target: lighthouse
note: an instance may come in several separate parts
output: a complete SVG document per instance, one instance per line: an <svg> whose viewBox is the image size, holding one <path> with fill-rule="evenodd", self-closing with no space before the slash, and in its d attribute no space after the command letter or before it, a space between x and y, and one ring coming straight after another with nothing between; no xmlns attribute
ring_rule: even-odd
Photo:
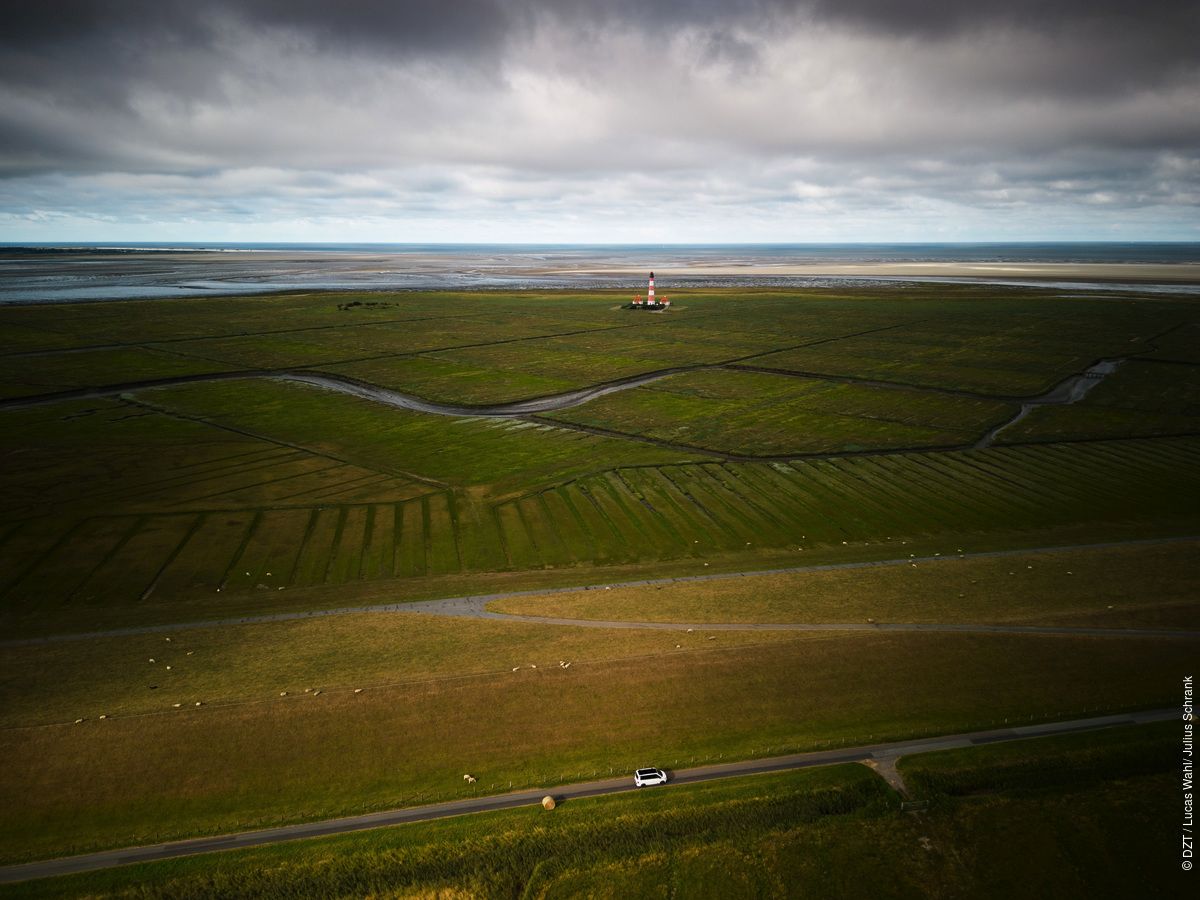
<svg viewBox="0 0 1200 900"><path fill-rule="evenodd" d="M665 298L657 299L655 295L654 273L650 271L647 295L644 300L641 296L633 298L632 302L623 308L629 309L661 311L669 309L670 305L670 301Z"/></svg>

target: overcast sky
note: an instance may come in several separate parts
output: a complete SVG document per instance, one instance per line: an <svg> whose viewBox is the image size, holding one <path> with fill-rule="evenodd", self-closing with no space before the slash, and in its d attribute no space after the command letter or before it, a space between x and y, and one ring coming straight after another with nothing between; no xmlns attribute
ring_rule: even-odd
<svg viewBox="0 0 1200 900"><path fill-rule="evenodd" d="M56 0L6 5L0 34L0 240L461 241L649 242L1200 239L1200 4L1192 0L672 0L546 0L454 0L205 2L201 0Z"/></svg>

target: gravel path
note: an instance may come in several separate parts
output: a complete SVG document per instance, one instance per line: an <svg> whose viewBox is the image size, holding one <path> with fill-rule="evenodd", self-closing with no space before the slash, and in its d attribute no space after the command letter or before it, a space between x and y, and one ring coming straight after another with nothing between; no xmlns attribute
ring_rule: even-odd
<svg viewBox="0 0 1200 900"><path fill-rule="evenodd" d="M594 628L685 630L690 627L698 630L831 631L912 631L975 633L1079 635L1106 637L1149 637L1200 638L1200 630L1088 628L1062 626L981 625L958 623L707 623L612 621L516 615L487 611L486 606L493 601L509 598L573 593L627 587L731 580L757 576L871 568L920 563L946 563L961 559L1003 558L1039 553L1192 542L1200 540L1200 534L1175 537L1131 540L1080 545L1050 546L936 556L802 566L740 572L657 578L569 587L546 588L430 600L281 613L51 635L0 641L1 648L144 634L170 633L229 625L268 623L364 613L402 613Z"/></svg>

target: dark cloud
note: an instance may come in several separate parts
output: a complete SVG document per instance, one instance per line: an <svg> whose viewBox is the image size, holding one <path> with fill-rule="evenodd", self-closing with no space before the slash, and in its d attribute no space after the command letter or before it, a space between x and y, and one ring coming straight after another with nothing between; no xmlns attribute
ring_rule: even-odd
<svg viewBox="0 0 1200 900"><path fill-rule="evenodd" d="M709 209L822 211L828 215L952 202L974 210L1044 203L1148 208L1195 196L1200 146L1200 3L1165 0L1140 7L1114 0L915 2L911 0L640 0L410 0L403 2L296 0L58 0L10 5L0 32L0 214L26 215L30 210L104 208L252 218L255 207L293 215L334 207L342 195L350 208L397 217L440 210L449 219L483 209L634 209L646 195L685 197L696 218Z"/></svg>

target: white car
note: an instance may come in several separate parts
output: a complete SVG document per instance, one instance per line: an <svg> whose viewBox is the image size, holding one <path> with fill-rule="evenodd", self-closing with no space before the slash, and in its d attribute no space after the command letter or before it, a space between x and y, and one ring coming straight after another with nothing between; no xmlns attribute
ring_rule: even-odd
<svg viewBox="0 0 1200 900"><path fill-rule="evenodd" d="M643 768L636 770L634 778L635 786L638 787L651 786L665 784L668 779L665 771L658 768Z"/></svg>

